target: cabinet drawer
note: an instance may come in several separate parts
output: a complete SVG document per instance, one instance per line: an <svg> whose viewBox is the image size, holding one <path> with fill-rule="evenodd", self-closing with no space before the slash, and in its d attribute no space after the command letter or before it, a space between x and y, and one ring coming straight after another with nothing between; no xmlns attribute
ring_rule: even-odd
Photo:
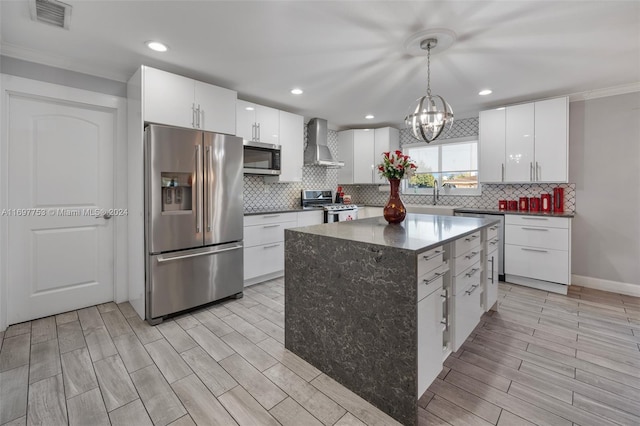
<svg viewBox="0 0 640 426"><path fill-rule="evenodd" d="M495 237L495 238L489 240L487 244L487 249L488 255L492 253L497 250L500 244L500 239L499 237Z"/></svg>
<svg viewBox="0 0 640 426"><path fill-rule="evenodd" d="M425 274L441 266L443 262L444 248L441 246L419 254L417 262L417 276L420 277Z"/></svg>
<svg viewBox="0 0 640 426"><path fill-rule="evenodd" d="M516 215L505 215L505 225L540 226L558 228L569 228L569 218L539 216Z"/></svg>
<svg viewBox="0 0 640 426"><path fill-rule="evenodd" d="M244 243L245 247L249 247L284 241L284 229L297 227L297 221L293 222L275 223L250 226L244 226Z"/></svg>
<svg viewBox="0 0 640 426"><path fill-rule="evenodd" d="M455 241L455 256L457 257L461 254L469 251L474 248L479 246L481 242L481 230L474 233L461 238Z"/></svg>
<svg viewBox="0 0 640 426"><path fill-rule="evenodd" d="M495 224L487 228L487 240L490 240L495 238L498 237L499 225L500 224Z"/></svg>
<svg viewBox="0 0 640 426"><path fill-rule="evenodd" d="M284 242L275 243L252 247L244 247L244 281L264 275L284 270Z"/></svg>
<svg viewBox="0 0 640 426"><path fill-rule="evenodd" d="M569 284L569 258L568 251L532 248L506 244L505 247L505 273L515 275L564 284Z"/></svg>
<svg viewBox="0 0 640 426"><path fill-rule="evenodd" d="M455 271L456 275L465 270L475 263L479 261L482 255L482 250L480 246L477 246L469 251L455 258Z"/></svg>
<svg viewBox="0 0 640 426"><path fill-rule="evenodd" d="M505 242L508 244L538 248L543 248L557 250L568 250L569 244L569 229L536 226L506 225L506 232Z"/></svg>
<svg viewBox="0 0 640 426"><path fill-rule="evenodd" d="M417 300L419 301L433 292L442 289L444 276L448 270L446 264L438 268L423 275L419 277L417 284Z"/></svg>
<svg viewBox="0 0 640 426"><path fill-rule="evenodd" d="M297 221L297 212L287 212L285 213L278 213L258 215L254 215L244 216L244 226L249 226L266 224L284 222Z"/></svg>
<svg viewBox="0 0 640 426"><path fill-rule="evenodd" d="M481 264L479 260L477 262L470 266L466 269L453 278L452 283L453 296L458 295L470 289L471 286L480 284L482 272Z"/></svg>

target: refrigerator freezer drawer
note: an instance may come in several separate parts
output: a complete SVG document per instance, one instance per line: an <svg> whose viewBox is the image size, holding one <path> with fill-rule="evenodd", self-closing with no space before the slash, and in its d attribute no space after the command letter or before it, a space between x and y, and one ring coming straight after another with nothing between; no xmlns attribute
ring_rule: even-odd
<svg viewBox="0 0 640 426"><path fill-rule="evenodd" d="M152 320L170 314L195 307L242 292L243 288L243 243L232 243L199 249L149 256L149 272L147 294L147 319Z"/></svg>

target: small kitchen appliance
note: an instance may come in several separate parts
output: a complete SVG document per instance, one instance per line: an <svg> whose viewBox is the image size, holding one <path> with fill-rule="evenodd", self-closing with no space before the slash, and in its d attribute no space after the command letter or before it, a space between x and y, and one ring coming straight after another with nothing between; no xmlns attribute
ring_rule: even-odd
<svg viewBox="0 0 640 426"><path fill-rule="evenodd" d="M281 175L281 146L279 145L253 141L243 140L243 174L266 175Z"/></svg>
<svg viewBox="0 0 640 426"><path fill-rule="evenodd" d="M553 211L556 213L563 213L564 211L564 188L560 187L557 187L553 189Z"/></svg>
<svg viewBox="0 0 640 426"><path fill-rule="evenodd" d="M551 200L551 195L547 193L543 193L542 195L541 193L541 211L545 213L550 213L552 209Z"/></svg>
<svg viewBox="0 0 640 426"><path fill-rule="evenodd" d="M358 215L358 206L350 204L333 203L332 190L302 190L301 197L301 204L304 209L324 209L324 222L329 223L353 220L356 220Z"/></svg>
<svg viewBox="0 0 640 426"><path fill-rule="evenodd" d="M532 212L539 212L540 210L540 197L531 197L530 200L529 211Z"/></svg>

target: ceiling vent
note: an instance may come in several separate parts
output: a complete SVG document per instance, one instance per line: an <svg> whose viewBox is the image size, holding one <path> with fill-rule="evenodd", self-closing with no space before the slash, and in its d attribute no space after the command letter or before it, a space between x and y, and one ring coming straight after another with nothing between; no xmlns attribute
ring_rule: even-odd
<svg viewBox="0 0 640 426"><path fill-rule="evenodd" d="M55 0L31 0L29 2L32 20L42 22L63 28L68 29L70 20L72 6Z"/></svg>

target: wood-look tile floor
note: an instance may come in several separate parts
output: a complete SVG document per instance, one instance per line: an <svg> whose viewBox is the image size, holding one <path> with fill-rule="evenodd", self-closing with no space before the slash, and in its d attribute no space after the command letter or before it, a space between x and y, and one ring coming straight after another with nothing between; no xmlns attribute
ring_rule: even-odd
<svg viewBox="0 0 640 426"><path fill-rule="evenodd" d="M282 278L247 288L243 299L227 301L183 315L153 328L139 319L129 304L109 303L9 327L0 337L0 424L143 425L392 425L396 422L284 348L284 289ZM487 313L462 348L446 360L443 371L419 402L420 425L640 425L640 299L571 286L568 297L501 283L498 312Z"/></svg>

